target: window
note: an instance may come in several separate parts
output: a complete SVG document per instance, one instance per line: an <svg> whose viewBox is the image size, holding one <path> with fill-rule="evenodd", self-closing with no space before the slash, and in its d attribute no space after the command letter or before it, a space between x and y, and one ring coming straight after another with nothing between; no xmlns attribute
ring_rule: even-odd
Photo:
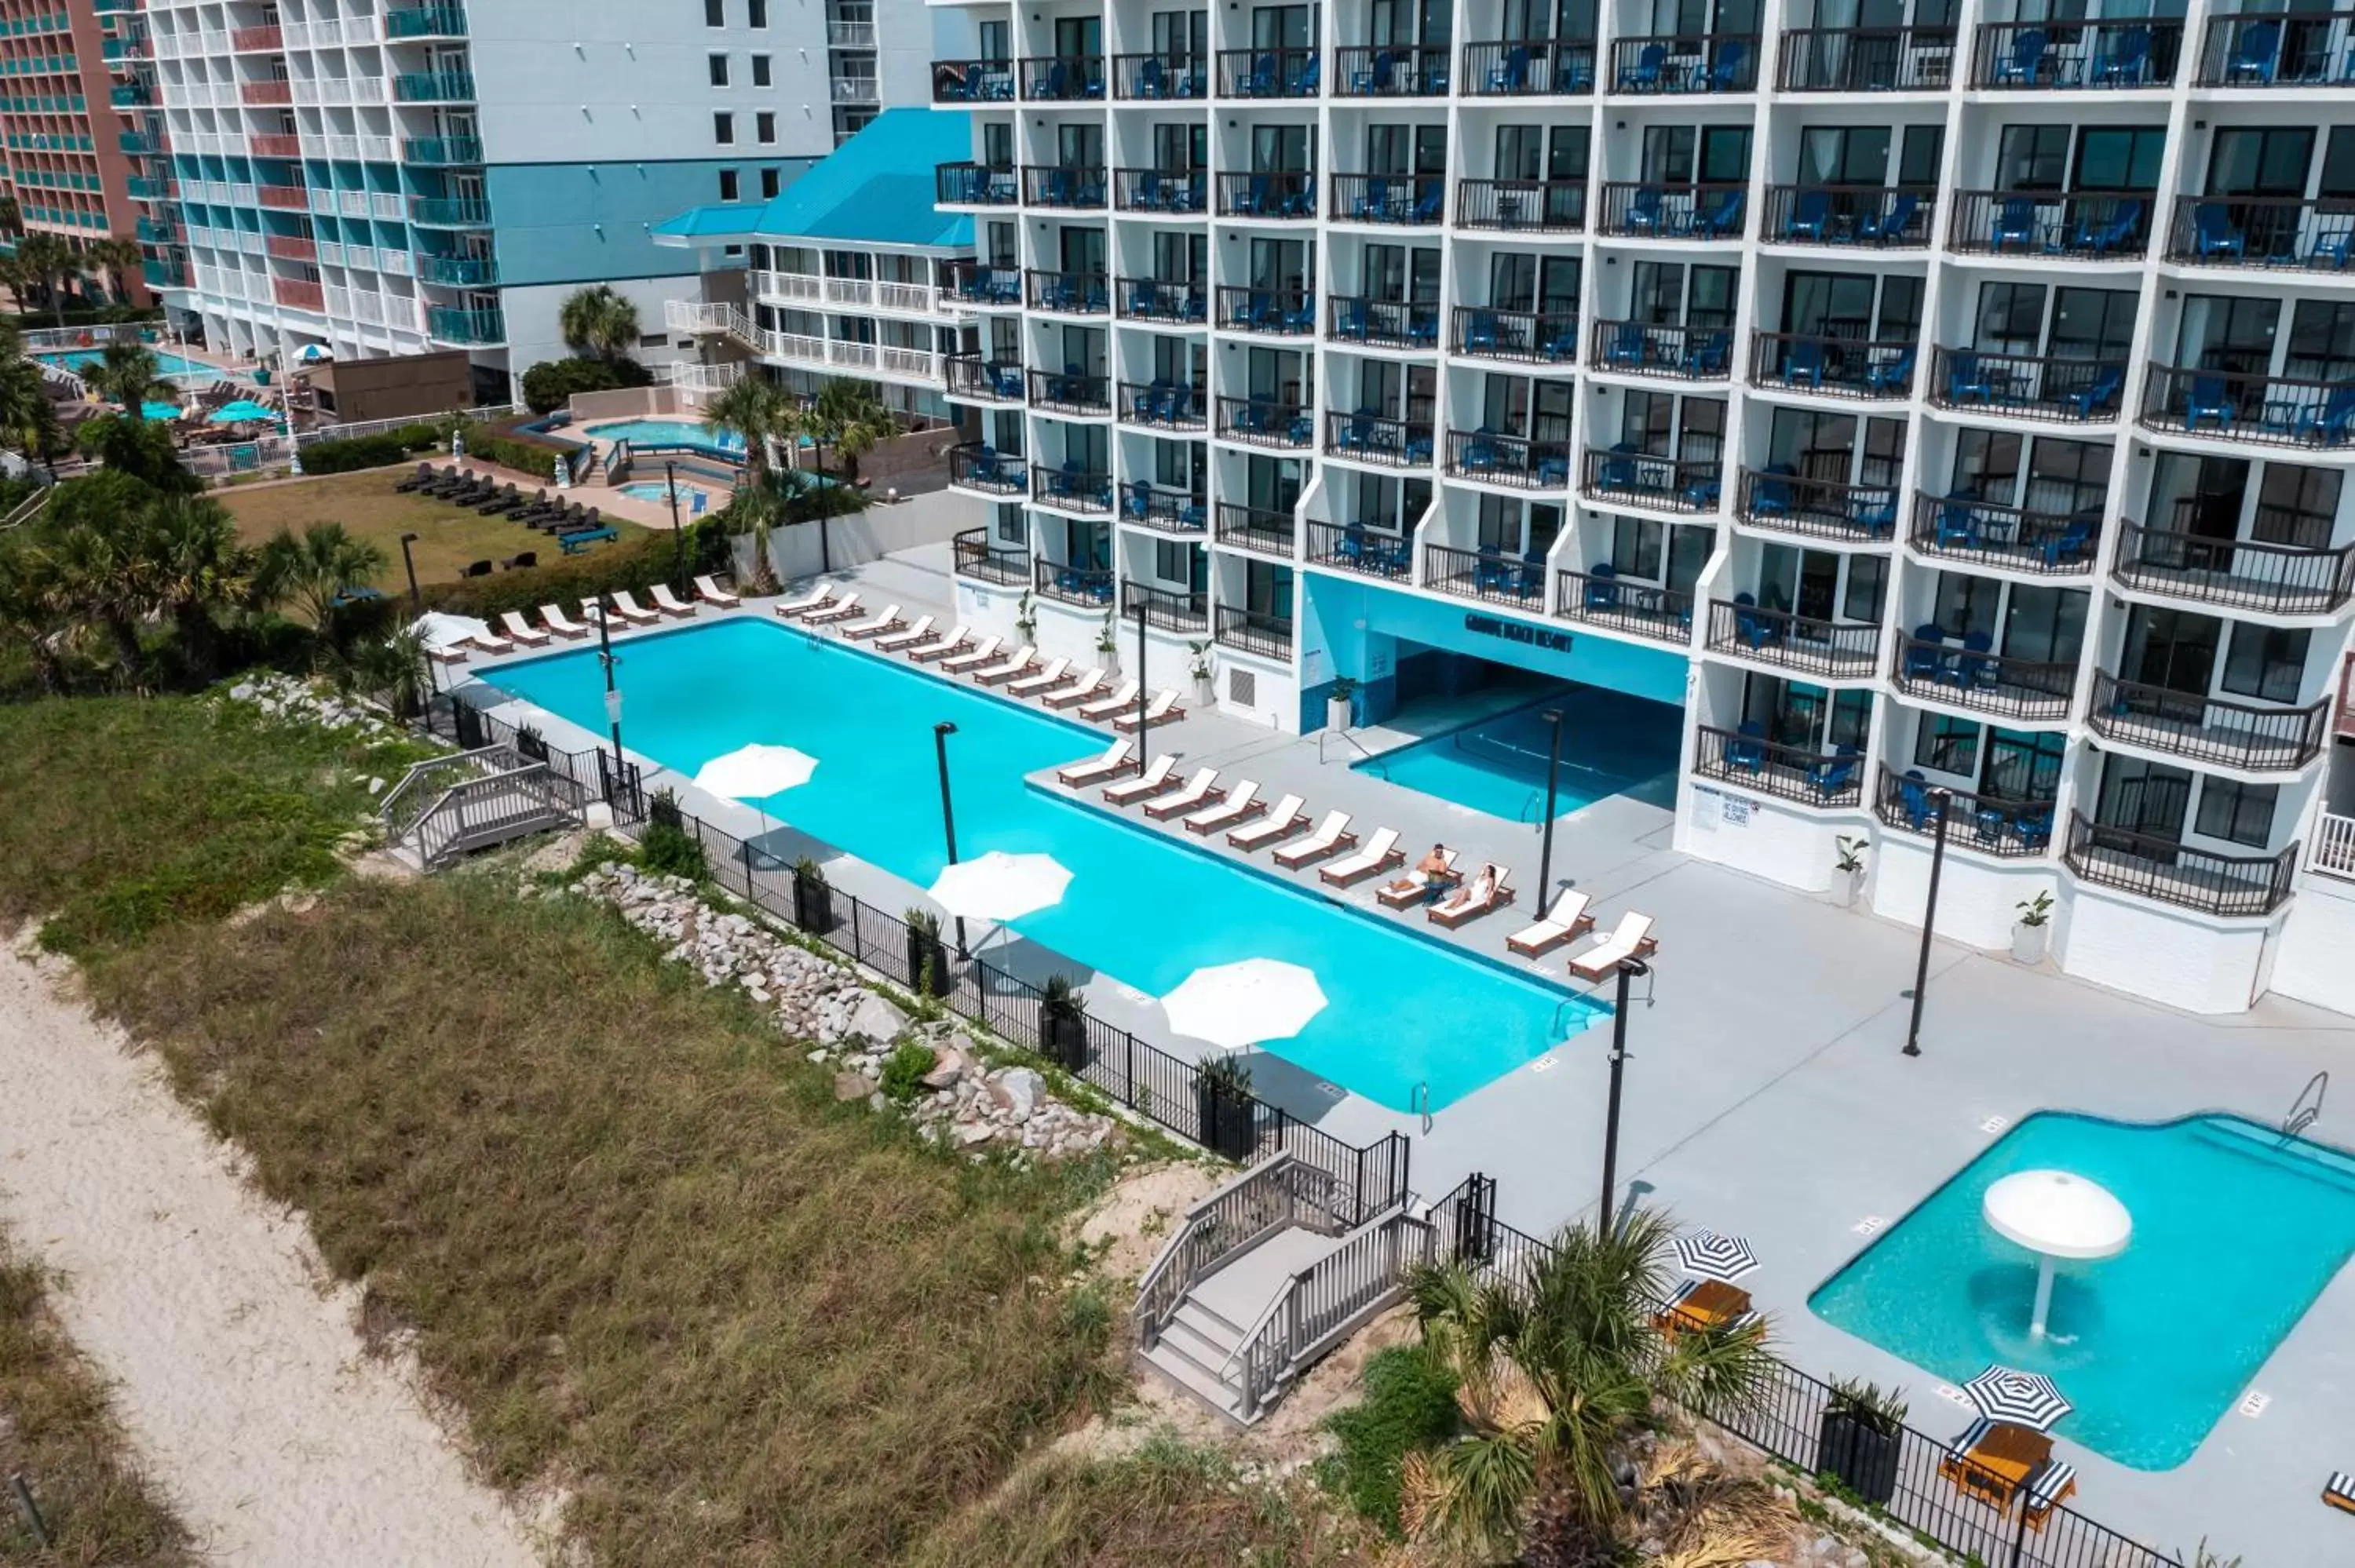
<svg viewBox="0 0 2355 1568"><path fill-rule="evenodd" d="M707 26L710 27L720 27L725 26L724 0L705 0L705 7Z"/></svg>
<svg viewBox="0 0 2355 1568"><path fill-rule="evenodd" d="M751 85L763 89L772 86L772 57L764 53L757 53L751 56Z"/></svg>
<svg viewBox="0 0 2355 1568"><path fill-rule="evenodd" d="M1982 726L1977 722L1947 715L1924 715L1917 727L1917 740L1913 761L1916 766L1967 777L1975 774Z"/></svg>
<svg viewBox="0 0 2355 1568"><path fill-rule="evenodd" d="M764 29L768 26L768 8L767 0L748 0L748 26Z"/></svg>
<svg viewBox="0 0 2355 1568"><path fill-rule="evenodd" d="M2073 188L2080 191L2156 191L2166 139L2165 127L2108 128L2085 128L2080 133Z"/></svg>
<svg viewBox="0 0 2355 1568"><path fill-rule="evenodd" d="M2262 849L2269 842L2279 787L2275 785L2254 785L2209 776L2201 780L2195 830L2200 835Z"/></svg>
<svg viewBox="0 0 2355 1568"><path fill-rule="evenodd" d="M2235 622L2232 629L2222 684L2225 692L2287 705L2298 701L2310 633L2305 629L2268 628L2247 622Z"/></svg>
<svg viewBox="0 0 2355 1568"><path fill-rule="evenodd" d="M730 74L729 57L724 53L713 53L709 58L709 77L710 85L724 89L730 85Z"/></svg>
<svg viewBox="0 0 2355 1568"><path fill-rule="evenodd" d="M735 140L734 117L730 112L722 111L714 113L713 120L715 141L721 145L732 145Z"/></svg>
<svg viewBox="0 0 2355 1568"><path fill-rule="evenodd" d="M773 111L763 111L756 113L756 140L762 144L773 144L776 141L776 117Z"/></svg>
<svg viewBox="0 0 2355 1568"><path fill-rule="evenodd" d="M781 175L777 167L766 167L760 171L761 190L762 200L773 199L781 193Z"/></svg>
<svg viewBox="0 0 2355 1568"><path fill-rule="evenodd" d="M740 183L738 171L725 168L718 173L719 199L723 202L733 202L739 199Z"/></svg>

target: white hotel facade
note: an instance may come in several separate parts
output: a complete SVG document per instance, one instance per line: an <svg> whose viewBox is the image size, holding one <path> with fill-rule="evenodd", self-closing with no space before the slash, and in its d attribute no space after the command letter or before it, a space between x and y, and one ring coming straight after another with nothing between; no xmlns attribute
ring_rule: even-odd
<svg viewBox="0 0 2355 1568"><path fill-rule="evenodd" d="M939 172L941 205L975 216L976 259L954 291L978 321L978 352L948 364L950 397L975 408L981 440L954 454L954 483L993 505L956 554L959 607L972 621L1092 662L1110 611L1130 647L1142 613L1161 671L1209 642L1220 708L1289 731L1316 728L1342 679L1362 724L1489 661L1646 696L1682 711L1677 847L1801 888L1830 888L1839 837L1868 839L1863 897L1882 915L1923 917L1938 790L1951 791L1938 928L1985 948L2008 945L2021 902L2052 895L2051 957L2066 972L2199 1012L2234 1012L2270 991L2355 1011L2355 761L2342 739L2355 542L2355 13L2185 14L2038 22L1995 0L1515 0L1162 9L1140 0L986 1L942 8L964 26L963 55L935 69L935 102L972 113L972 158Z"/></svg>

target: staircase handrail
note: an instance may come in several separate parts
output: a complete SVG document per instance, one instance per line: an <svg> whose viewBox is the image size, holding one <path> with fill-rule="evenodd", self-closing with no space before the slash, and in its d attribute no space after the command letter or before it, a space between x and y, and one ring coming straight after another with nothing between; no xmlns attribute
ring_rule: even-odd
<svg viewBox="0 0 2355 1568"><path fill-rule="evenodd" d="M1135 1309L1145 1344L1151 1345L1189 1290L1224 1258L1244 1250L1292 1223L1295 1192L1286 1174L1296 1162L1289 1152L1280 1152L1249 1169L1187 1211L1184 1224L1165 1245L1140 1281Z"/></svg>
<svg viewBox="0 0 2355 1568"><path fill-rule="evenodd" d="M550 770L545 762L529 762L511 769L462 780L445 789L413 827L420 863L430 868L438 861L452 838L468 825L464 820L465 808L483 799L496 800L516 792L547 811L568 811L571 810L550 785ZM432 830L446 818L455 818L454 832L439 836L438 842Z"/></svg>
<svg viewBox="0 0 2355 1568"><path fill-rule="evenodd" d="M429 800L422 810L414 809L416 798L423 794L424 781L442 772L463 768L483 768L497 762L505 771L523 761L509 745L496 744L470 750L444 755L413 764L386 797L379 808L379 819L388 846L405 842L434 803ZM406 820L401 820L399 809L406 800L413 809Z"/></svg>
<svg viewBox="0 0 2355 1568"><path fill-rule="evenodd" d="M1300 1361L1311 1356L1324 1340L1371 1306L1403 1287L1404 1280L1397 1240L1406 1227L1420 1225L1401 1202L1392 1204L1349 1233L1335 1248L1290 1277L1275 1294L1219 1371L1221 1383L1241 1361L1241 1410L1245 1421L1255 1415Z"/></svg>

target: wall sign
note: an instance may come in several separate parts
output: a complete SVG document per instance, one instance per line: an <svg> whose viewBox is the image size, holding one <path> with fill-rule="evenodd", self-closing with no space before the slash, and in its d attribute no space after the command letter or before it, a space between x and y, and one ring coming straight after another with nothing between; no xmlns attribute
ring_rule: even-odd
<svg viewBox="0 0 2355 1568"><path fill-rule="evenodd" d="M1465 615L1463 621L1466 630L1560 652L1571 652L1574 639L1569 632L1539 628L1493 616L1475 613Z"/></svg>

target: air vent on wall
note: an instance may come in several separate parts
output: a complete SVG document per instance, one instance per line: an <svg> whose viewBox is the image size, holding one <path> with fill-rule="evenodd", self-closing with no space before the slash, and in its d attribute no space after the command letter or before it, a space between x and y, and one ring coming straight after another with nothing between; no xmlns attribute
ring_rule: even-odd
<svg viewBox="0 0 2355 1568"><path fill-rule="evenodd" d="M1256 707L1255 692L1256 671L1237 667L1229 669L1228 696L1230 701L1241 706Z"/></svg>

